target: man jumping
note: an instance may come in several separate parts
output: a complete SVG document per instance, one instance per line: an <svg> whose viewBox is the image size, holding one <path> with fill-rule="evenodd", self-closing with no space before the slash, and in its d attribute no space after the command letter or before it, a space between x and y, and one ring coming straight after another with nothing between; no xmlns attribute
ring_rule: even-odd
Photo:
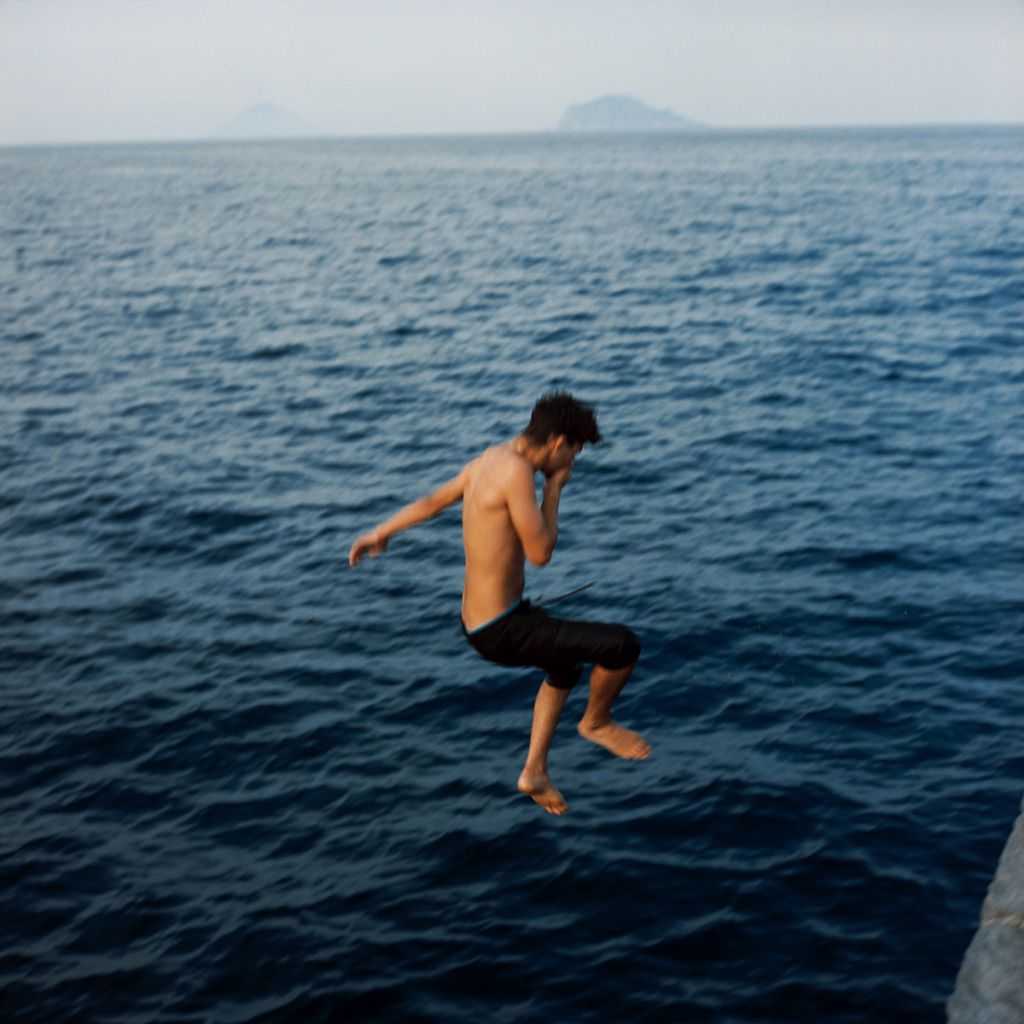
<svg viewBox="0 0 1024 1024"><path fill-rule="evenodd" d="M366 555L379 557L394 534L426 520L461 499L466 567L461 616L465 638L484 658L505 666L536 666L547 673L535 700L529 751L516 787L554 815L567 812L567 804L549 778L547 760L554 732L570 689L579 681L584 663L593 663L587 707L577 728L581 736L628 760L644 759L651 749L638 734L612 722L610 711L639 657L640 644L634 633L623 625L558 619L523 598L525 558L538 567L548 563L558 539L558 511L561 493L570 477L574 461L584 445L601 441L593 410L564 392L548 393L536 403L527 428L513 440L488 448L437 490L411 504L354 542L348 558L353 567ZM543 499L537 507L535 473L544 473Z"/></svg>

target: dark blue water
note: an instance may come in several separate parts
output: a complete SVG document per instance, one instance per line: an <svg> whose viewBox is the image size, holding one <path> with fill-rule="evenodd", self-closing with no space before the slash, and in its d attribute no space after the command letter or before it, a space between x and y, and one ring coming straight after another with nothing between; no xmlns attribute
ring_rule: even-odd
<svg viewBox="0 0 1024 1024"><path fill-rule="evenodd" d="M0 150L0 483L0 1016L10 1021L499 1021L925 1022L939 1019L1023 789L1024 128L727 134L669 138L483 138ZM538 675L481 662L460 635L461 537L456 509L394 541L385 558L350 569L343 562L354 536L455 472L479 447L520 430L537 395L563 384L596 407L607 444L585 452L563 497L560 544L551 565L528 575L533 596L599 583L561 607L566 614L625 620L646 649L619 714L655 747L648 762L621 763L574 735L584 691L572 695L550 761L572 812L556 820L516 793Z"/></svg>

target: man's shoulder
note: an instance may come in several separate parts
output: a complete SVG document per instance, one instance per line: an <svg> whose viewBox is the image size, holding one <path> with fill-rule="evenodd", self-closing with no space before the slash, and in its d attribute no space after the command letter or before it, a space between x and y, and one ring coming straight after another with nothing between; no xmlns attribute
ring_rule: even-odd
<svg viewBox="0 0 1024 1024"><path fill-rule="evenodd" d="M505 444L497 444L485 450L476 461L489 472L507 479L516 479L524 477L532 480L533 474L529 464L524 458L513 451Z"/></svg>
<svg viewBox="0 0 1024 1024"><path fill-rule="evenodd" d="M465 472L486 482L488 489L492 488L503 491L512 485L528 482L532 489L533 483L533 476L528 463L504 444L497 444L486 449L466 466Z"/></svg>

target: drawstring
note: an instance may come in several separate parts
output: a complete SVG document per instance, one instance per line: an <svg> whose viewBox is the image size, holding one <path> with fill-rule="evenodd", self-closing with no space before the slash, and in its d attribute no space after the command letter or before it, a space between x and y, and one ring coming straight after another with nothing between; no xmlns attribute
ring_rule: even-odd
<svg viewBox="0 0 1024 1024"><path fill-rule="evenodd" d="M538 599L536 603L538 607L547 607L559 603L588 589L596 584L596 581L592 581L569 592L554 598L547 600Z"/></svg>

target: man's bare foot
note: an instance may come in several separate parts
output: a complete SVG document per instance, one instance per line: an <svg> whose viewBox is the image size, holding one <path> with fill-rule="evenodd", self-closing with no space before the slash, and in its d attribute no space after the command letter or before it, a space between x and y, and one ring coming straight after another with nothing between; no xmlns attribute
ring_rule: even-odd
<svg viewBox="0 0 1024 1024"><path fill-rule="evenodd" d="M528 795L536 802L550 813L560 815L568 812L568 807L561 794L551 783L547 775L529 773L524 769L519 778L517 784L519 791Z"/></svg>
<svg viewBox="0 0 1024 1024"><path fill-rule="evenodd" d="M587 726L581 722L577 728L578 733L586 739L604 747L617 756L627 759L644 759L650 754L651 748L638 734L609 720L607 724L597 727Z"/></svg>

